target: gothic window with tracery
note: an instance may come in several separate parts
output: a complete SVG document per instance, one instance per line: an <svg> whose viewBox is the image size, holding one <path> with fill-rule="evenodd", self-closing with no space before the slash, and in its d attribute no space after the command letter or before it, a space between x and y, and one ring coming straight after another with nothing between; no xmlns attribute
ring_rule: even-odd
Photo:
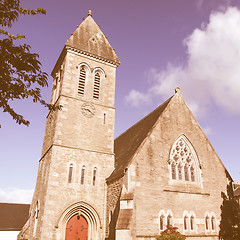
<svg viewBox="0 0 240 240"><path fill-rule="evenodd" d="M94 82L93 95L93 99L99 99L100 91L100 73L98 72L96 72L94 78Z"/></svg>
<svg viewBox="0 0 240 240"><path fill-rule="evenodd" d="M192 145L187 138L183 135L181 135L175 142L172 147L170 154L170 158L168 162L170 166L170 173L171 179L184 181L193 182L199 181L200 177L200 165L195 151Z"/></svg>
<svg viewBox="0 0 240 240"><path fill-rule="evenodd" d="M171 165L171 169L172 179L176 179L176 168L175 163L172 163Z"/></svg>
<svg viewBox="0 0 240 240"><path fill-rule="evenodd" d="M180 162L178 165L178 179L181 180L182 180L182 166Z"/></svg>
<svg viewBox="0 0 240 240"><path fill-rule="evenodd" d="M79 76L78 89L78 93L80 96L84 96L85 83L86 79L86 71L84 67L82 66L81 65Z"/></svg>

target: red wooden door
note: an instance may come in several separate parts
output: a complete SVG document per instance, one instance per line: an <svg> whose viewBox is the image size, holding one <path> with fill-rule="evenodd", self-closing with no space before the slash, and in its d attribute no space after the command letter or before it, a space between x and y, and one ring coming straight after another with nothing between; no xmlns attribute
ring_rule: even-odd
<svg viewBox="0 0 240 240"><path fill-rule="evenodd" d="M66 228L66 233L65 240L87 240L88 236L88 224L86 220L83 216L79 216L78 214L76 215L74 215L68 222Z"/></svg>

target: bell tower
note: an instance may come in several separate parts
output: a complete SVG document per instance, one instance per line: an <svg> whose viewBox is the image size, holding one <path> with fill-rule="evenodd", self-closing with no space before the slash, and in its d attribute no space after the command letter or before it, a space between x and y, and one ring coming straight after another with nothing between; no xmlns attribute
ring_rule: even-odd
<svg viewBox="0 0 240 240"><path fill-rule="evenodd" d="M113 49L93 18L90 10L88 16L75 31L67 41L52 72L54 78L51 98L51 103L57 106L61 106L61 110L50 111L47 118L41 158L39 162L39 168L36 186L31 206L29 219L19 234L18 239L60 240L83 239L105 239L106 205L106 179L114 169L114 132L115 110L114 106L115 92L115 82L116 68L120 63Z"/></svg>

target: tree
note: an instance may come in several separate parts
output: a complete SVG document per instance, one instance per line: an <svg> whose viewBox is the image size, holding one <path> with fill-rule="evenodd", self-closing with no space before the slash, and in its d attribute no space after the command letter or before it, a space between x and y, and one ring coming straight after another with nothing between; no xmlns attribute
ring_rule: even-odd
<svg viewBox="0 0 240 240"><path fill-rule="evenodd" d="M0 93L0 107L5 112L9 113L18 124L23 124L28 126L31 123L18 113L10 106L12 100L19 99L24 99L29 97L33 98L33 102L38 102L42 105L49 108L50 110L57 108L47 103L42 97L40 87L44 87L48 86L47 80L48 74L41 70L41 64L38 59L39 55L36 53L31 53L30 50L31 49L30 45L24 44L17 44L25 38L25 35L13 35L1 28L11 28L12 24L17 21L20 15L27 15L46 14L46 10L39 8L37 10L29 9L25 9L20 6L20 0L0 0L0 35L3 35L0 41Z"/></svg>
<svg viewBox="0 0 240 240"><path fill-rule="evenodd" d="M179 228L175 227L174 227L170 225L168 225L166 229L162 232L160 236L156 237L157 240L185 240L186 238L185 236L180 233L177 229Z"/></svg>
<svg viewBox="0 0 240 240"><path fill-rule="evenodd" d="M232 182L231 179L229 183L227 186L227 194L223 192L222 193L223 202L221 206L221 219L220 224L219 239L224 240L233 240L240 239L240 211L239 206L237 202L234 198L234 195L232 186Z"/></svg>

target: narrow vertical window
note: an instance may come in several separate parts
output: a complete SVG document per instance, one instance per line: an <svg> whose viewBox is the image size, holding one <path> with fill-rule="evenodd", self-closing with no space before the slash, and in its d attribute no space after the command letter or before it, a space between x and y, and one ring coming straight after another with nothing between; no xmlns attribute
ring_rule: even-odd
<svg viewBox="0 0 240 240"><path fill-rule="evenodd" d="M174 163L172 163L171 166L172 179L176 179L176 167Z"/></svg>
<svg viewBox="0 0 240 240"><path fill-rule="evenodd" d="M190 229L193 230L194 230L194 218L195 217L191 216L190 221Z"/></svg>
<svg viewBox="0 0 240 240"><path fill-rule="evenodd" d="M93 94L93 98L95 99L99 99L100 87L100 76L99 72L96 72L94 79L94 83Z"/></svg>
<svg viewBox="0 0 240 240"><path fill-rule="evenodd" d="M181 180L182 180L182 167L180 163L178 166L178 179Z"/></svg>
<svg viewBox="0 0 240 240"><path fill-rule="evenodd" d="M38 223L39 213L39 204L37 200L36 205L34 216L34 225L33 236L37 235L36 234L36 231Z"/></svg>
<svg viewBox="0 0 240 240"><path fill-rule="evenodd" d="M192 165L190 169L191 177L191 181L193 181L194 183L195 179L195 171L193 166Z"/></svg>
<svg viewBox="0 0 240 240"><path fill-rule="evenodd" d="M185 181L189 181L189 175L187 163L184 167L184 171Z"/></svg>
<svg viewBox="0 0 240 240"><path fill-rule="evenodd" d="M68 176L68 183L71 183L72 181L73 168L73 164L70 164Z"/></svg>
<svg viewBox="0 0 240 240"><path fill-rule="evenodd" d="M96 176L97 168L95 167L93 171L93 186L97 185L96 184Z"/></svg>
<svg viewBox="0 0 240 240"><path fill-rule="evenodd" d="M209 230L209 219L208 215L205 219L205 224L206 230Z"/></svg>
<svg viewBox="0 0 240 240"><path fill-rule="evenodd" d="M167 226L172 225L172 222L171 224L172 221L171 222L172 219L172 218L169 214L167 217Z"/></svg>
<svg viewBox="0 0 240 240"><path fill-rule="evenodd" d="M81 172L81 184L84 184L85 178L85 166L83 166Z"/></svg>
<svg viewBox="0 0 240 240"><path fill-rule="evenodd" d="M85 95L84 94L85 83L86 77L86 71L83 66L82 68L81 66L80 71L79 77L78 90L78 94L81 96Z"/></svg>
<svg viewBox="0 0 240 240"><path fill-rule="evenodd" d="M184 230L187 230L187 221L188 217L186 215L184 218Z"/></svg>
<svg viewBox="0 0 240 240"><path fill-rule="evenodd" d="M214 231L215 229L215 219L213 215L211 219L212 230Z"/></svg>
<svg viewBox="0 0 240 240"><path fill-rule="evenodd" d="M106 122L106 113L104 113L103 123L105 126Z"/></svg>
<svg viewBox="0 0 240 240"><path fill-rule="evenodd" d="M164 215L161 215L160 218L160 230L163 230L164 224Z"/></svg>

